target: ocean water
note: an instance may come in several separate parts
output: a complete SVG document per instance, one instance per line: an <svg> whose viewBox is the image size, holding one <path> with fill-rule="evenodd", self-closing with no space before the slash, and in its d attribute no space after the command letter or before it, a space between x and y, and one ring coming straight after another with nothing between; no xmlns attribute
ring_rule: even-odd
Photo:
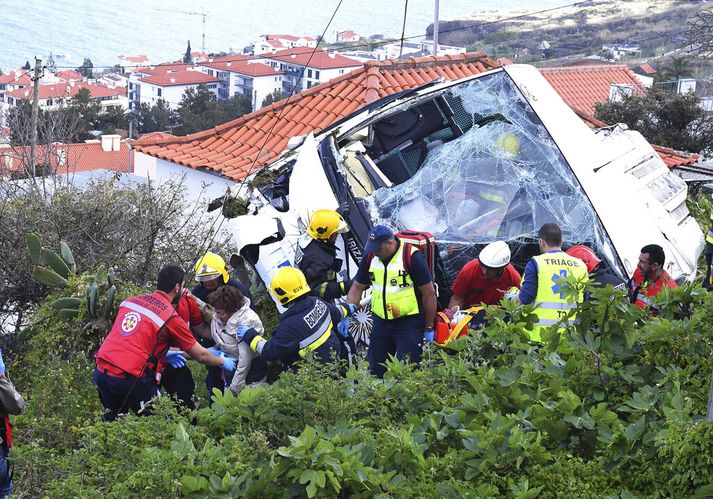
<svg viewBox="0 0 713 499"><path fill-rule="evenodd" d="M4 70L16 68L38 55L46 56L52 51L58 67L77 67L85 57L90 57L95 67L115 65L117 55L147 54L153 63L181 58L189 39L193 50L201 50L202 16L194 13L206 12L206 51L218 51L243 48L264 33L282 33L316 35L323 32L339 0L242 0L238 1L192 0L0 0L0 67ZM381 34L397 37L401 32L404 7L404 0L343 0L327 32L327 40L333 39L334 32L350 29L362 35ZM440 19L466 15L481 10L506 10L520 8L544 9L569 4L573 0L440 0ZM434 0L409 0L405 36L423 35L433 19Z"/></svg>

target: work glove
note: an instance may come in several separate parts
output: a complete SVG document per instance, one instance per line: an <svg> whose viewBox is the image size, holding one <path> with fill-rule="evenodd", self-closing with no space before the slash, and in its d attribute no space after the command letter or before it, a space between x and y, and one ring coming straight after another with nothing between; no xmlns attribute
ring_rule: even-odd
<svg viewBox="0 0 713 499"><path fill-rule="evenodd" d="M348 337L350 333L349 332L349 320L347 317L338 323L337 328L339 334L343 337Z"/></svg>
<svg viewBox="0 0 713 499"><path fill-rule="evenodd" d="M238 325L236 331L236 336L238 340L242 340L245 334L250 327L246 325Z"/></svg>
<svg viewBox="0 0 713 499"><path fill-rule="evenodd" d="M359 306L351 303L347 303L346 306L347 307L349 311L349 315L351 315L355 313L359 308Z"/></svg>
<svg viewBox="0 0 713 499"><path fill-rule="evenodd" d="M186 366L186 360L183 356L181 351L170 350L166 353L165 358L166 362L173 368L180 368Z"/></svg>
<svg viewBox="0 0 713 499"><path fill-rule="evenodd" d="M5 365L4 360L2 354L2 349L0 349L0 376L4 376L5 372Z"/></svg>
<svg viewBox="0 0 713 499"><path fill-rule="evenodd" d="M433 328L427 328L424 332L424 340L428 343L434 343L435 339L435 333Z"/></svg>
<svg viewBox="0 0 713 499"><path fill-rule="evenodd" d="M236 361L233 359L229 357L225 356L225 354L221 353L220 357L223 359L224 363L222 367L223 370L228 372L232 372L236 370Z"/></svg>
<svg viewBox="0 0 713 499"><path fill-rule="evenodd" d="M218 347L214 346L206 349L210 352L210 353L216 356L221 356L223 353Z"/></svg>

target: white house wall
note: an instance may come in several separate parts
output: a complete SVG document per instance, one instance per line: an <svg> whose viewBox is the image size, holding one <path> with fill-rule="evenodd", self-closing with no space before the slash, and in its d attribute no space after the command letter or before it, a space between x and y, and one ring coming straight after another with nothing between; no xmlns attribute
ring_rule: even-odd
<svg viewBox="0 0 713 499"><path fill-rule="evenodd" d="M208 202L225 194L228 189L236 185L234 181L215 175L193 169L137 152L134 159L134 173L139 176L145 177L160 184L168 181L183 182L190 200L195 201L200 198L203 202Z"/></svg>

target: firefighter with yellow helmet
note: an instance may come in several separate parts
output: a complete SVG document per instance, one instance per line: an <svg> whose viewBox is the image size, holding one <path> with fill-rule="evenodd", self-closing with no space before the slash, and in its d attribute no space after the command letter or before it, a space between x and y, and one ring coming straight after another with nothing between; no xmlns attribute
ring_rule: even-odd
<svg viewBox="0 0 713 499"><path fill-rule="evenodd" d="M320 362L329 362L345 356L336 325L356 310L356 305L334 305L309 294L310 288L302 271L295 267L279 267L270 284L270 291L278 302L288 309L281 315L279 325L268 340L253 329L238 333L243 341L249 344L250 348L266 360L281 360L284 368L289 368L312 351Z"/></svg>
<svg viewBox="0 0 713 499"><path fill-rule="evenodd" d="M350 287L350 282L347 275L340 278L339 273L342 267L343 260L337 257L337 250L336 241L339 234L348 230L348 226L340 214L333 210L327 209L320 209L315 212L310 219L307 231L311 239L307 245L299 250L295 258L295 264L304 274L310 289L310 294L328 301L334 300L346 295Z"/></svg>

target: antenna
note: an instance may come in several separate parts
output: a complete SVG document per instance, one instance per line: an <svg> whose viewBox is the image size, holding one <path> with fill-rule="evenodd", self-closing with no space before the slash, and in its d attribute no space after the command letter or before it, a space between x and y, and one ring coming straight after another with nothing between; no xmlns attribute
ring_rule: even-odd
<svg viewBox="0 0 713 499"><path fill-rule="evenodd" d="M178 14L193 15L202 17L202 53L205 53L205 47L206 25L206 19L208 15L202 6L200 12L190 11L179 11L168 9L156 9L157 11L170 12Z"/></svg>

